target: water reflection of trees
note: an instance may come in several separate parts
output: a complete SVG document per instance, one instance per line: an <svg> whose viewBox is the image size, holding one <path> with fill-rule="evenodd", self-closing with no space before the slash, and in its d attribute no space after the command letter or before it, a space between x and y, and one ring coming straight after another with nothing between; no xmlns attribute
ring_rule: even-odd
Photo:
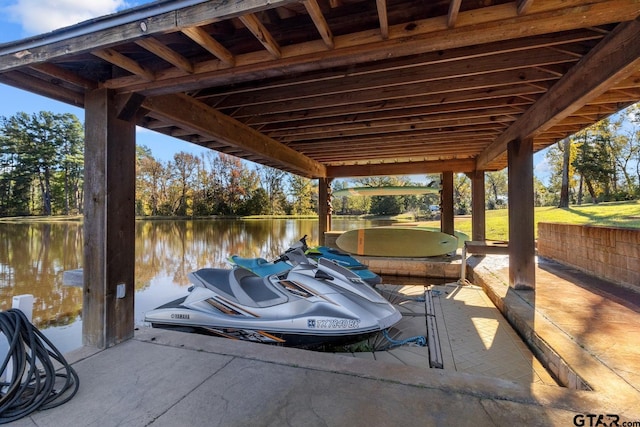
<svg viewBox="0 0 640 427"><path fill-rule="evenodd" d="M309 242L317 244L317 220L268 219L262 220L174 220L142 221L136 222L135 275L135 287L138 292L152 286L154 278L164 277L181 286L189 286L187 274L194 270L205 267L228 267L228 257L233 254L249 257L261 257L273 259L305 234L309 236ZM13 295L34 294L33 323L40 328L67 325L76 321L82 313L82 289L62 284L63 271L82 268L83 246L81 222L35 222L27 224L0 224L0 310L11 308Z"/></svg>
<svg viewBox="0 0 640 427"><path fill-rule="evenodd" d="M82 257L82 227L80 222L58 222L54 223L0 224L0 310L6 310L11 308L13 296L31 293L34 297L33 322L37 327L61 326L73 323L81 313L82 301L82 289L62 285L62 275L64 271L81 267Z"/></svg>
<svg viewBox="0 0 640 427"><path fill-rule="evenodd" d="M148 287L154 277L161 276L171 277L176 284L189 285L187 273L205 267L228 267L228 256L235 254L248 257L261 257L273 259L306 233L311 240L317 242L317 220L264 219L266 220L225 220L145 221L137 223L136 234L136 290L142 290Z"/></svg>

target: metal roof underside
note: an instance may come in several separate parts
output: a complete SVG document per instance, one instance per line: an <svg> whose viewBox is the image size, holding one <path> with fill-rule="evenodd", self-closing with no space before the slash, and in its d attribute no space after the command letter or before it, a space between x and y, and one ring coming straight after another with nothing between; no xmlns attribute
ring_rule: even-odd
<svg viewBox="0 0 640 427"><path fill-rule="evenodd" d="M111 89L118 100L120 118L134 121L140 126L245 159L310 177L325 177L495 170L506 167L506 144L518 138L533 138L536 152L625 107L640 100L640 2L636 0L518 0L434 0L269 0L217 1L177 0L156 2L24 40L0 45L0 82L83 108L85 93L102 88Z"/></svg>

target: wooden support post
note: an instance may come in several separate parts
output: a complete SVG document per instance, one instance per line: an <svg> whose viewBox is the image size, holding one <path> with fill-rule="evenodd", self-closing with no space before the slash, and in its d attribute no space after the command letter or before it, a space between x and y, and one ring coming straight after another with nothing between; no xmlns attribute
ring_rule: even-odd
<svg viewBox="0 0 640 427"><path fill-rule="evenodd" d="M85 142L85 179L83 289L83 345L106 348L131 338L134 332L134 296L135 230L135 123L117 119L118 110L112 90L98 89L87 93L85 99L86 119Z"/></svg>
<svg viewBox="0 0 640 427"><path fill-rule="evenodd" d="M454 235L454 212L453 193L454 189L453 176L453 172L443 172L442 175L441 198L441 231L448 234Z"/></svg>
<svg viewBox="0 0 640 427"><path fill-rule="evenodd" d="M480 170L477 170L467 176L470 176L472 187L472 235L471 239L474 241L482 241L486 240L486 218L485 195L485 180L484 171Z"/></svg>
<svg viewBox="0 0 640 427"><path fill-rule="evenodd" d="M508 160L509 246L509 285L516 289L528 289L533 290L535 286L535 250L534 217L533 164L533 138L510 141L507 147Z"/></svg>
<svg viewBox="0 0 640 427"><path fill-rule="evenodd" d="M334 179L328 178L319 178L318 186L319 188L318 214L319 218L318 229L319 235L318 237L320 245L325 245L325 232L331 231L331 220L333 211L331 202L331 184Z"/></svg>

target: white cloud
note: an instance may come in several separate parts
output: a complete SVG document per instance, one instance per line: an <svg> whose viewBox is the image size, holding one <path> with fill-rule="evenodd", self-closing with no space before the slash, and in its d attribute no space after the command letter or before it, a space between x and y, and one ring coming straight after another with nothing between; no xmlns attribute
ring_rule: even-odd
<svg viewBox="0 0 640 427"><path fill-rule="evenodd" d="M14 3L3 8L9 19L21 25L26 34L40 34L71 25L93 18L110 14L126 6L125 0L18 0Z"/></svg>

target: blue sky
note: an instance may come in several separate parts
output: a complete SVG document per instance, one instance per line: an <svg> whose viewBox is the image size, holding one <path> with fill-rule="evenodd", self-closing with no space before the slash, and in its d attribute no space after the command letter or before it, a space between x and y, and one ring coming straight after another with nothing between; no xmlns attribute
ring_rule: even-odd
<svg viewBox="0 0 640 427"><path fill-rule="evenodd" d="M0 44L17 40L31 36L41 34L99 16L104 16L128 8L151 2L150 0L0 0ZM73 113L84 123L84 110L79 108L5 85L0 83L0 116L10 117L22 111L29 114L45 111L57 113ZM165 161L171 160L174 154L181 151L187 151L195 154L207 151L205 148L138 127L137 144L149 147L156 158Z"/></svg>
<svg viewBox="0 0 640 427"><path fill-rule="evenodd" d="M47 32L99 16L103 16L125 9L154 1L152 0L0 0L0 44ZM2 84L0 84L0 116L8 117L22 111L30 114L42 111L50 111L56 113L74 113L84 124L84 110L73 106L55 101ZM174 154L181 151L191 152L195 154L207 151L205 148L143 129L138 128L137 137L137 144L149 147L156 158L163 161L171 160ZM536 175L540 177L544 176L546 167L543 154L537 154L534 159L536 167Z"/></svg>

